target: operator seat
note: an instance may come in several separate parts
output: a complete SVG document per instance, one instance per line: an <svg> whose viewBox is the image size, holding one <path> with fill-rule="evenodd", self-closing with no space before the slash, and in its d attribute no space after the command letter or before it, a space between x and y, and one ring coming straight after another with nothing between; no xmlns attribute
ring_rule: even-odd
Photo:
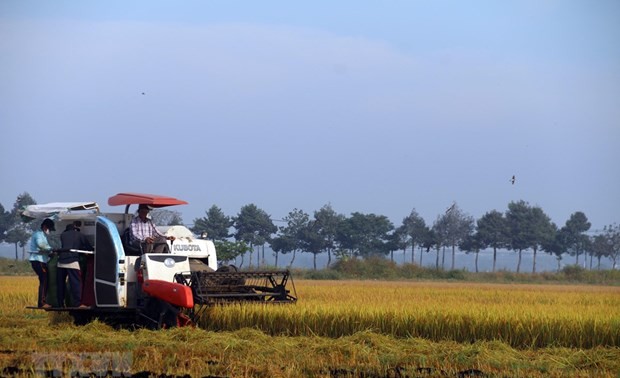
<svg viewBox="0 0 620 378"><path fill-rule="evenodd" d="M142 247L139 242L137 246L131 243L131 228L129 227L124 230L121 238L124 250L127 256L140 256L143 254Z"/></svg>

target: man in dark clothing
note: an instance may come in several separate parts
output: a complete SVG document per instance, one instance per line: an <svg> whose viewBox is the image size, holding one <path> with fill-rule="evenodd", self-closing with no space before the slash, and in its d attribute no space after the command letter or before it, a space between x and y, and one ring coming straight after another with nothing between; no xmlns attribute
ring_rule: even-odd
<svg viewBox="0 0 620 378"><path fill-rule="evenodd" d="M62 247L59 251L59 255L57 269L57 294L59 306L64 306L65 290L65 283L68 276L71 298L71 307L84 307L81 305L82 287L82 280L79 262L79 253L69 251L72 250L81 250L92 251L93 247L85 236L76 228L74 224L69 224L60 236Z"/></svg>

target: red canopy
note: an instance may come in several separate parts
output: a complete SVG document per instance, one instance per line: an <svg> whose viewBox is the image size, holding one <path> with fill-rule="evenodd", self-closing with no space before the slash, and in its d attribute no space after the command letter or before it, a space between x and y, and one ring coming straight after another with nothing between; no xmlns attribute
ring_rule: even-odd
<svg viewBox="0 0 620 378"><path fill-rule="evenodd" d="M135 193L119 193L107 199L110 206L138 204L145 204L154 207L163 207L167 206L188 204L188 202L171 197L151 194Z"/></svg>

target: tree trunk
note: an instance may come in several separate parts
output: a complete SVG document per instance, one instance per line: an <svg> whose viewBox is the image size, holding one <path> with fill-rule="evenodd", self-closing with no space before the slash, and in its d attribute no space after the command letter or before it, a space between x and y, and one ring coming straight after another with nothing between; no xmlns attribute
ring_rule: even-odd
<svg viewBox="0 0 620 378"><path fill-rule="evenodd" d="M390 259L393 264L394 261L394 252L392 251L390 251Z"/></svg>
<svg viewBox="0 0 620 378"><path fill-rule="evenodd" d="M293 251L293 256L290 263L289 264L289 268L291 268L294 262L296 255L296 250Z"/></svg>
<svg viewBox="0 0 620 378"><path fill-rule="evenodd" d="M419 264L421 268L422 266L422 262L423 250L421 246L420 248L420 253Z"/></svg>
<svg viewBox="0 0 620 378"><path fill-rule="evenodd" d="M497 271L496 270L497 251L497 249L494 245L493 252L493 272Z"/></svg>
<svg viewBox="0 0 620 378"><path fill-rule="evenodd" d="M275 254L275 266L277 269L278 265L278 262L279 252L276 251Z"/></svg>
<svg viewBox="0 0 620 378"><path fill-rule="evenodd" d="M415 261L415 242L412 242L412 254L411 259L413 265Z"/></svg>
<svg viewBox="0 0 620 378"><path fill-rule="evenodd" d="M533 248L533 268L532 273L536 273L536 260L537 248Z"/></svg>
<svg viewBox="0 0 620 378"><path fill-rule="evenodd" d="M265 263L265 246L263 243L262 248L262 258L261 263L264 267Z"/></svg>
<svg viewBox="0 0 620 378"><path fill-rule="evenodd" d="M442 251L442 261L441 266L442 270L445 270L445 246L443 246Z"/></svg>
<svg viewBox="0 0 620 378"><path fill-rule="evenodd" d="M558 270L557 268L558 273L560 272L561 268L561 256L557 256L557 258Z"/></svg>
<svg viewBox="0 0 620 378"><path fill-rule="evenodd" d="M518 252L518 256L517 273L521 272L520 271L521 259L522 255L522 251L520 248Z"/></svg>
<svg viewBox="0 0 620 378"><path fill-rule="evenodd" d="M313 253L313 267L315 272L317 269L316 264L316 260L317 254L315 253Z"/></svg>
<svg viewBox="0 0 620 378"><path fill-rule="evenodd" d="M438 246L437 250L436 263L436 270L439 270L439 257L440 249Z"/></svg>
<svg viewBox="0 0 620 378"><path fill-rule="evenodd" d="M328 248L328 257L327 266L328 268L331 264L331 248Z"/></svg>
<svg viewBox="0 0 620 378"><path fill-rule="evenodd" d="M18 252L17 243L15 243L15 260L18 261Z"/></svg>
<svg viewBox="0 0 620 378"><path fill-rule="evenodd" d="M455 266L455 246L453 243L452 248L452 257L451 266L451 270L454 270Z"/></svg>
<svg viewBox="0 0 620 378"><path fill-rule="evenodd" d="M579 253L577 250L575 254L576 258L575 265L577 265L578 267L579 263Z"/></svg>
<svg viewBox="0 0 620 378"><path fill-rule="evenodd" d="M476 251L475 262L475 271L477 274L479 270L478 269L478 263L479 251Z"/></svg>
<svg viewBox="0 0 620 378"><path fill-rule="evenodd" d="M406 261L406 246L403 250L403 265Z"/></svg>

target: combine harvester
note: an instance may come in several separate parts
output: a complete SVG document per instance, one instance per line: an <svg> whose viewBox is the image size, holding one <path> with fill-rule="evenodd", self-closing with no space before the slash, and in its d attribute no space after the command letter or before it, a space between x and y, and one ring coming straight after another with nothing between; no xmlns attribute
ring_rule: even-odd
<svg viewBox="0 0 620 378"><path fill-rule="evenodd" d="M151 328L173 327L196 324L202 313L210 306L218 304L246 302L259 303L295 303L297 299L293 281L288 270L253 271L238 271L233 265L218 267L216 250L212 241L197 237L190 230L183 226L157 227L165 236L175 236L175 241L168 241L170 253L154 253L142 254L140 250L129 245L127 235L133 215L129 211L131 205L145 204L155 208L187 204L187 202L171 197L147 194L129 193L120 193L107 199L110 206L125 206L124 213L101 213L96 202L55 203L28 206L22 213L24 218L41 220L48 217L55 221L56 231L47 236L50 241L58 237L65 227L77 221L81 222L81 229L94 247L94 251L74 251L84 253L86 265L83 280L82 305L72 304L68 307L59 305L43 310L69 313L74 319L76 324L84 324L96 319L117 326L139 326ZM47 297L55 298L55 274L50 274ZM49 263L50 273L55 271L56 258L52 258Z"/></svg>

